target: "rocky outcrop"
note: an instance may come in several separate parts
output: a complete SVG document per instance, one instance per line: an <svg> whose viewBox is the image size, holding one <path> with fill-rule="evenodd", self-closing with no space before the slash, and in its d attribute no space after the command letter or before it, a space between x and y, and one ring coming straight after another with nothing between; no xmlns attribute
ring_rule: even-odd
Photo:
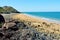
<svg viewBox="0 0 60 40"><path fill-rule="evenodd" d="M0 27L0 40L54 40L52 36L51 38L51 34L50 36L45 33L38 32L33 28L28 27L24 22L14 21L9 21L11 22L5 23L2 27L1 29ZM57 40L57 39L56 38L56 40Z"/></svg>

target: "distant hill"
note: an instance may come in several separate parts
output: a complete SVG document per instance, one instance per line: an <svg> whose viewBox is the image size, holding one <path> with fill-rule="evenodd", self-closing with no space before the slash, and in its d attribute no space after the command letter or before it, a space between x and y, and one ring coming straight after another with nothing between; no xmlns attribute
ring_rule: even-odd
<svg viewBox="0 0 60 40"><path fill-rule="evenodd" d="M0 7L0 13L21 13L18 11L14 8L10 6L2 6L4 7Z"/></svg>

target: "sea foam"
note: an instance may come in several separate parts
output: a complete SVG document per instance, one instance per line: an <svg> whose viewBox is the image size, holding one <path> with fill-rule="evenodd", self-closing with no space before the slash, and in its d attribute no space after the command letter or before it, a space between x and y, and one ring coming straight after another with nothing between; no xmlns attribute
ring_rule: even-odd
<svg viewBox="0 0 60 40"><path fill-rule="evenodd" d="M41 19L51 22L55 23L60 24L60 21L56 19L49 18L38 16L28 14L24 13L24 15L26 15L37 19Z"/></svg>

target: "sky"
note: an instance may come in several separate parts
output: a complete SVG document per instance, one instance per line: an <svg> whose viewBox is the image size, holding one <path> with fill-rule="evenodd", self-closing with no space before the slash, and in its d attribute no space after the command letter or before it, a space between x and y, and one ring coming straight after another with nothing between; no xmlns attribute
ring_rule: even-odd
<svg viewBox="0 0 60 40"><path fill-rule="evenodd" d="M54 12L59 11L60 13L60 0L0 0L0 6L11 6L18 10L18 11L25 12L45 12L48 11L46 12L52 11L56 11Z"/></svg>

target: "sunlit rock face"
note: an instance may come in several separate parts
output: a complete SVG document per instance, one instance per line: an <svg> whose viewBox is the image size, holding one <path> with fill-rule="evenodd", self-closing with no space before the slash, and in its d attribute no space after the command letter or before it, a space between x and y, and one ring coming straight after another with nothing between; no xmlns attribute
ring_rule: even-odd
<svg viewBox="0 0 60 40"><path fill-rule="evenodd" d="M13 20L12 17L14 15L19 14L21 13L12 13L8 14L1 14L3 17L5 21L5 22L9 22L9 21Z"/></svg>

